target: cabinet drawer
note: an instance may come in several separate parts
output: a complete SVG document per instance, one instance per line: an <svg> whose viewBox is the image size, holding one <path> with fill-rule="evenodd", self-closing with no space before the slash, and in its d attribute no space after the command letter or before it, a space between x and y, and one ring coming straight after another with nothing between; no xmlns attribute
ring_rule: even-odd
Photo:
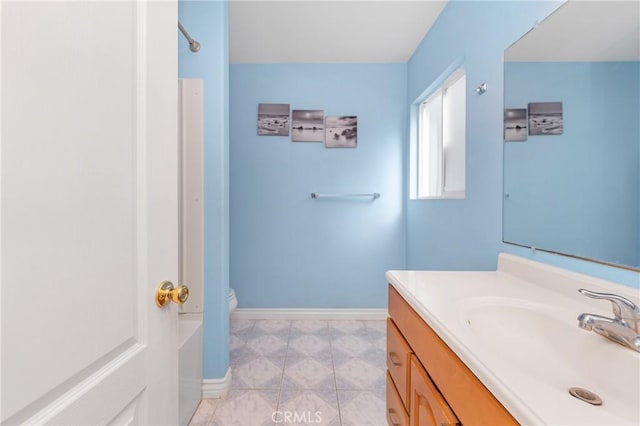
<svg viewBox="0 0 640 426"><path fill-rule="evenodd" d="M390 317L387 320L387 351L386 358L387 368L393 380L399 395L405 407L409 408L410 401L408 397L409 387L409 371L411 352L411 348L402 335Z"/></svg>
<svg viewBox="0 0 640 426"><path fill-rule="evenodd" d="M506 425L514 425L518 423L473 373L411 307L390 284L389 289L389 313L398 329L409 343L415 355L424 367L439 390L463 424Z"/></svg>
<svg viewBox="0 0 640 426"><path fill-rule="evenodd" d="M386 410L387 421L389 426L409 426L409 417L391 377L387 370L386 380L387 378L386 390L387 412Z"/></svg>
<svg viewBox="0 0 640 426"><path fill-rule="evenodd" d="M412 356L410 369L411 379L411 388L410 392L411 398L410 421L411 426L421 426L425 425L434 426L451 426L460 425L458 420L444 398L439 392L423 368L414 356Z"/></svg>

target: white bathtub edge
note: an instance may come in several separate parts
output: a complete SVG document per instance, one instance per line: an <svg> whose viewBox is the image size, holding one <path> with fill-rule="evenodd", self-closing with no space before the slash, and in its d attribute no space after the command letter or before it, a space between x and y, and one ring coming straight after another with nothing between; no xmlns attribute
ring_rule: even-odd
<svg viewBox="0 0 640 426"><path fill-rule="evenodd" d="M178 382L179 410L179 425L187 425L190 419L196 410L201 398L202 368L202 349L203 343L202 320L201 315L180 315L178 323L178 335L179 339L178 354L179 384Z"/></svg>
<svg viewBox="0 0 640 426"><path fill-rule="evenodd" d="M215 379L202 379L202 399L213 398L222 398L227 394L231 384L231 367L228 367L226 374L223 378Z"/></svg>

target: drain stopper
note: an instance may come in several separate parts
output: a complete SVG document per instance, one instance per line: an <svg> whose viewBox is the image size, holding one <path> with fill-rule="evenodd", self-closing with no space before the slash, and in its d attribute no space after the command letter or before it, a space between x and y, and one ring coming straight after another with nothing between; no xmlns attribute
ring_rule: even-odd
<svg viewBox="0 0 640 426"><path fill-rule="evenodd" d="M569 389L569 393L576 398L593 405L602 405L603 403L602 399L596 394L586 389L578 387L572 387Z"/></svg>

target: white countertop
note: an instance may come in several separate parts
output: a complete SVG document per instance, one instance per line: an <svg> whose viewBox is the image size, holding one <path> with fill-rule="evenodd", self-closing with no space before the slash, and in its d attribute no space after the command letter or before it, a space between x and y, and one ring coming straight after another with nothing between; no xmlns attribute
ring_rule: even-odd
<svg viewBox="0 0 640 426"><path fill-rule="evenodd" d="M603 425L622 424L640 424L640 353L610 341L596 334L578 328L576 317L584 312L612 317L611 305L608 301L588 299L576 291L581 288L618 294L640 304L640 292L635 289L506 254L500 254L497 271L478 272L438 271L387 271L386 278L416 311L449 346L521 424ZM593 406L570 396L567 389L574 386L583 387L599 395L604 401L603 406Z"/></svg>

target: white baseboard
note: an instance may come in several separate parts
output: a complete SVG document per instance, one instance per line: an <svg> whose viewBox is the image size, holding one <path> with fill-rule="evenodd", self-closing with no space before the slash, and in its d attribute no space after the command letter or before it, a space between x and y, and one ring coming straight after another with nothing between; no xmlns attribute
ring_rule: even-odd
<svg viewBox="0 0 640 426"><path fill-rule="evenodd" d="M310 320L314 319L319 320L386 320L388 313L387 308L375 309L287 309L251 308L237 308L231 315L231 319L278 319L295 320L297 319Z"/></svg>
<svg viewBox="0 0 640 426"><path fill-rule="evenodd" d="M226 396L231 384L231 367L229 367L224 377L219 379L203 379L202 384L202 399L215 398L221 398Z"/></svg>

